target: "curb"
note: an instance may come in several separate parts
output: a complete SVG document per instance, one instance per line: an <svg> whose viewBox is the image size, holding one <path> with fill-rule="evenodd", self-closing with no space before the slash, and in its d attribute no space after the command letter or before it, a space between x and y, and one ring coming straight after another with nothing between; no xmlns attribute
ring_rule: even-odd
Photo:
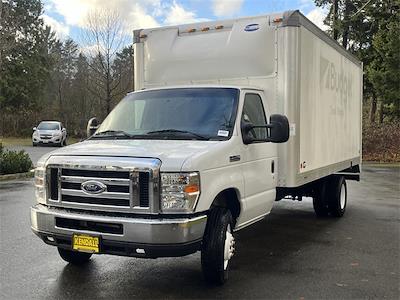
<svg viewBox="0 0 400 300"><path fill-rule="evenodd" d="M8 174L4 175L0 175L0 181L4 181L13 180L17 179L30 178L34 177L34 170L31 170L31 171L23 173Z"/></svg>
<svg viewBox="0 0 400 300"><path fill-rule="evenodd" d="M383 167L396 168L400 167L400 163L399 162L395 162L389 163L391 162L386 162L368 161L363 161L361 165L363 166L374 167Z"/></svg>

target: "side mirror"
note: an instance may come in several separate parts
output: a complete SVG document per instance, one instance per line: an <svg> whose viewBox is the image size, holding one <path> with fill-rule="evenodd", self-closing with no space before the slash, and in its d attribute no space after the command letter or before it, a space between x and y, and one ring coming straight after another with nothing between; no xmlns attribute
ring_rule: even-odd
<svg viewBox="0 0 400 300"><path fill-rule="evenodd" d="M37 129L37 127L33 127L33 131L36 131Z"/></svg>
<svg viewBox="0 0 400 300"><path fill-rule="evenodd" d="M264 142L283 143L289 140L289 123L287 117L279 114L275 114L270 116L270 120L269 124L261 125L255 125L250 122L244 121L241 125L242 138L244 144L250 144L254 142ZM268 138L264 139L257 139L253 137L250 133L254 128L265 128L267 131L269 128Z"/></svg>
<svg viewBox="0 0 400 300"><path fill-rule="evenodd" d="M87 137L89 137L93 135L98 128L99 127L99 123L96 117L92 117L88 122L87 127Z"/></svg>
<svg viewBox="0 0 400 300"><path fill-rule="evenodd" d="M270 141L274 143L283 143L289 140L289 122L286 116L278 114L274 114L270 116L270 132L269 141Z"/></svg>

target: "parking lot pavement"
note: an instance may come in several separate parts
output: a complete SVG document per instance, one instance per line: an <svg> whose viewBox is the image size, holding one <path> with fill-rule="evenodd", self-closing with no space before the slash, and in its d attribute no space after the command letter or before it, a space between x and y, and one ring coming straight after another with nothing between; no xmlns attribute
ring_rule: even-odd
<svg viewBox="0 0 400 300"><path fill-rule="evenodd" d="M178 299L213 299L217 298L242 299L399 299L400 262L399 239L400 210L399 168L388 168L364 167L362 182L348 182L349 200L346 215L340 219L318 219L314 216L311 201L295 202L285 200L277 203L269 217L262 221L237 233L237 252L232 261L229 281L222 287L212 287L205 284L201 275L199 253L184 257L149 260L101 255L95 256L88 265L81 267L70 266L59 258L56 249L46 245L30 231L29 208L34 202L32 180L0 183L0 273L0 299L155 299L159 298Z"/></svg>
<svg viewBox="0 0 400 300"><path fill-rule="evenodd" d="M6 148L10 150L20 151L23 150L28 153L35 167L37 163L37 162L40 158L43 155L49 152L59 149L59 147L51 146L37 146L35 147L31 146L27 146L13 145L11 146L7 146Z"/></svg>

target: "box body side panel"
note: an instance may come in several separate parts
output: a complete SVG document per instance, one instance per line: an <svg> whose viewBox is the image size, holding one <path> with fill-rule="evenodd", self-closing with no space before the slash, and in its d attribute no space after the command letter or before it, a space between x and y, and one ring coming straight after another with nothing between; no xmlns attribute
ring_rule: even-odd
<svg viewBox="0 0 400 300"><path fill-rule="evenodd" d="M349 59L323 40L303 26L288 26L278 29L278 41L277 112L287 116L290 123L290 138L288 142L278 146L279 168L279 174L278 187L294 187L299 186L361 163L361 114L362 92L362 67Z"/></svg>
<svg viewBox="0 0 400 300"><path fill-rule="evenodd" d="M300 140L300 159L298 169L301 174L358 157L360 157L360 120L361 116L360 105L361 101L360 86L361 68L352 62L333 48L313 34L304 27L300 27L300 71L299 75L300 89L300 126L299 130Z"/></svg>

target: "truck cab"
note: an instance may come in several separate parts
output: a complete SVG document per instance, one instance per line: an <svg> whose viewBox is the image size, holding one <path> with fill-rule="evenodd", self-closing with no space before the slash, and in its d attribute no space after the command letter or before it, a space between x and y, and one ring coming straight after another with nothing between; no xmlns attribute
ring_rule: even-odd
<svg viewBox="0 0 400 300"><path fill-rule="evenodd" d="M82 256L89 257L89 252L153 258L157 257L186 255L207 247L207 251L224 251L220 261L224 266L220 273L224 274L234 250L233 232L258 220L268 214L276 197L277 142L284 142L289 138L288 122L278 123L268 112L262 91L253 88L225 86L190 86L147 90L128 94L102 123L94 135L85 141L53 153L39 161L36 171L36 195L39 203L32 208L32 228L46 243L57 246L62 257L71 262ZM215 226L223 226L220 233L231 236L229 240L219 241L218 250L215 246ZM211 210L218 214L208 221ZM209 274L219 274L213 269ZM204 239L207 231L209 238Z"/></svg>

